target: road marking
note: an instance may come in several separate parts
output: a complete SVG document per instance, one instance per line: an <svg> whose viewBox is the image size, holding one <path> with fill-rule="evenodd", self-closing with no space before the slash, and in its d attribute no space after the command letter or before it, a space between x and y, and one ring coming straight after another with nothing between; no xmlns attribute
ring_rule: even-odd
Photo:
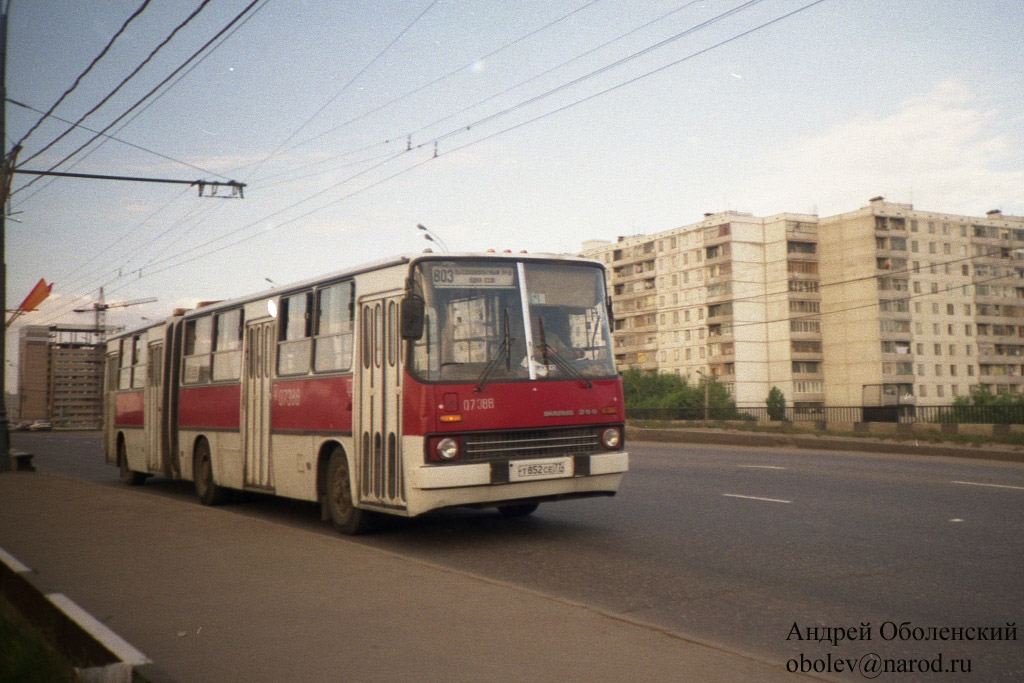
<svg viewBox="0 0 1024 683"><path fill-rule="evenodd" d="M740 468L770 469L773 470L785 470L786 468L782 466L755 465L739 465Z"/></svg>
<svg viewBox="0 0 1024 683"><path fill-rule="evenodd" d="M953 481L950 483L965 485L998 488L1017 490L1024 490L1024 486L1016 486L985 483L961 481Z"/></svg>
<svg viewBox="0 0 1024 683"><path fill-rule="evenodd" d="M793 502L789 500L776 499L763 497L750 496L737 494L723 493L723 497L729 497L761 501L788 504Z"/></svg>

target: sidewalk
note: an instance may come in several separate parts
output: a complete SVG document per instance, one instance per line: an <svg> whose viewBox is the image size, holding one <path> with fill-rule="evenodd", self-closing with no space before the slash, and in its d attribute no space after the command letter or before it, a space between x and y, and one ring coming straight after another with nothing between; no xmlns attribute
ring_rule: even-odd
<svg viewBox="0 0 1024 683"><path fill-rule="evenodd" d="M760 681L801 679L779 667L722 651L577 604L469 574L459 573L356 544L343 537L304 531L232 513L230 508L208 508L137 491L31 473L13 472L0 475L0 547L36 572L40 581L68 596L181 683L200 681L534 681L592 680L597 681Z"/></svg>

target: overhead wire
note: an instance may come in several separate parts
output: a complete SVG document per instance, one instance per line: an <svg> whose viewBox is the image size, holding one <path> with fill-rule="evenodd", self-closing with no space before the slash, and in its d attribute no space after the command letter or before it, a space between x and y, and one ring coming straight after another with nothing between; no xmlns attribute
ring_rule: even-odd
<svg viewBox="0 0 1024 683"><path fill-rule="evenodd" d="M363 67L345 83L345 85L332 96L259 162L252 169L253 173L270 159L275 157L281 149L322 113L325 109L332 104L345 92L365 73L376 63L416 24L436 5L439 0L431 0L428 6L422 10L419 14Z"/></svg>
<svg viewBox="0 0 1024 683"><path fill-rule="evenodd" d="M496 119L562 91L580 84L596 76L607 72L668 45L764 1L765 0L748 0L743 3L709 19L656 43L549 90L511 106L467 124L466 129L479 126L492 120ZM431 142L438 142L461 132L457 130L435 138ZM724 41L712 47L719 47L746 34L741 34L728 41ZM752 32L771 24L770 22L749 31ZM603 94L622 86L617 86L598 94ZM663 69L678 63L674 62ZM627 80L623 85L632 82Z"/></svg>
<svg viewBox="0 0 1024 683"><path fill-rule="evenodd" d="M175 163L204 173L213 176L228 180L227 176L222 175L218 173L156 151L109 134L101 133L93 129L78 123L74 123L68 120L48 112L43 112L37 108L7 97L7 102L30 111L43 114L43 118L50 118L81 129L91 133L98 133L107 139L133 148Z"/></svg>
<svg viewBox="0 0 1024 683"><path fill-rule="evenodd" d="M514 125L492 133L471 142L444 152L449 153L458 151L557 114L666 70L768 27L824 2L826 0L815 0L808 4L738 34L664 65L572 102ZM454 132L433 139L430 143L436 143L444 138L451 137ZM519 108L522 104L508 110L509 112ZM490 116L480 121L491 120L494 116ZM476 122L465 128L476 126L480 122ZM529 101L537 101L537 97ZM751 0L757 2L762 0Z"/></svg>
<svg viewBox="0 0 1024 683"><path fill-rule="evenodd" d="M262 10L271 0L262 0L262 4L256 8L226 34L209 50L178 76L129 118L116 128L115 134L119 133L165 96L179 83L215 52L228 40ZM107 137L98 144L94 146L67 168L71 169L75 168L107 142ZM27 202L58 180L51 177L31 194L21 199L22 203ZM229 179L224 175L212 173L218 177Z"/></svg>
<svg viewBox="0 0 1024 683"><path fill-rule="evenodd" d="M480 62L488 59L552 27L594 5L598 0L592 1L473 60L456 69L387 102L350 119L330 129L295 144L288 148L275 153L275 155L289 152L378 112L449 78ZM527 84L657 23L704 0L692 0L691 1L585 52L505 89L458 111L447 115L415 130L406 135L411 146L412 137L438 124L475 108L504 94ZM395 140L389 139L362 148L356 152L379 146L392 144Z"/></svg>
<svg viewBox="0 0 1024 683"><path fill-rule="evenodd" d="M52 106L40 117L37 121L13 146L21 147L37 129L60 105L80 84L84 78L109 51L117 40L134 20L145 11L151 0L143 0L142 4L130 15L115 34L109 40L99 53L76 78L72 85L63 92Z"/></svg>
<svg viewBox="0 0 1024 683"><path fill-rule="evenodd" d="M411 132L409 136L414 136L458 115L465 113L479 106L550 74L574 62L578 61L603 49L619 41L666 19L675 14L696 4L701 4L704 0L693 0L687 3L599 45L543 71L527 79L508 87L458 111L436 120Z"/></svg>
<svg viewBox="0 0 1024 683"><path fill-rule="evenodd" d="M49 143L23 160L23 164L33 160L45 152L73 131L77 126L107 103L145 67L174 37L178 32L184 28L202 12L211 0L202 0L194 11L174 28L168 36L160 43L112 90L68 128ZM52 170L75 154L74 153L49 169Z"/></svg>
<svg viewBox="0 0 1024 683"><path fill-rule="evenodd" d="M667 69L777 23L824 2L825 0L814 1L787 13L667 64L575 101L548 112L451 149L436 152L435 156L425 159L369 185L259 233L217 248L207 253L197 255L185 261L151 272L153 274L177 267L239 244L327 208L366 190L405 174L441 156L460 151L489 139L568 109ZM251 222L219 237L180 253L155 264L156 265L187 254L253 227L263 221L315 198L404 155L404 151L399 153L324 190L320 191L256 221ZM436 138L437 140L465 130L461 127L452 133ZM751 0L740 7L746 7L762 0Z"/></svg>
<svg viewBox="0 0 1024 683"><path fill-rule="evenodd" d="M255 6L262 0L253 0L226 25L222 28L170 74L113 121L86 142L52 166L47 170L52 171L90 145L103 134L108 131L151 97L190 63L194 60L233 26L241 20ZM11 192L11 196L26 189L35 182L37 178L19 189Z"/></svg>
<svg viewBox="0 0 1024 683"><path fill-rule="evenodd" d="M453 70L380 105L327 130L297 143L286 149L275 151L270 157L288 152L342 129L347 126L406 99L446 80L462 72L480 62L488 59L528 39L537 35L596 4L600 0L592 0L584 5L561 16L536 29L529 32ZM691 5L702 0L692 0Z"/></svg>
<svg viewBox="0 0 1024 683"><path fill-rule="evenodd" d="M250 12L249 11L256 2L252 3L230 22L226 28L231 27L226 34L223 29L212 39L217 43L176 78L161 92L154 97L143 107L130 118L117 128L117 132L122 130L140 115L156 102L166 95L170 90L208 58L239 30L245 25L265 7L271 0L256 0L263 3L260 6ZM189 190L184 190L173 199L155 211L141 223L134 226L115 240L109 245L91 258L86 263L79 266L72 270L72 274L107 251L118 243L122 241L132 232L140 228L155 215L173 203ZM87 299L89 295L85 294L63 308L69 310L78 302ZM21 199L24 202L33 197L50 184L44 184L43 188L38 189L27 197ZM115 278L114 280L98 284L94 287L90 288L89 291L108 285L112 282L116 282L119 278ZM99 147L97 146L85 154L78 162L77 162L70 167L73 168ZM109 266L101 266L89 272L85 277L91 276ZM178 225L173 222L171 227L159 236L162 236ZM106 136L104 131L104 139L99 146L111 138L111 136ZM224 178L225 176L208 171L204 171L213 175ZM55 317L66 311L60 309L55 315ZM243 19L239 23L238 19L240 15L245 15ZM167 83L167 79L165 79L158 88ZM200 51L204 50L210 43L209 41ZM166 244L162 251L167 249ZM180 67L175 72L180 71ZM194 226L188 230L194 229ZM184 64L188 64L187 60ZM51 178L51 182L55 180Z"/></svg>

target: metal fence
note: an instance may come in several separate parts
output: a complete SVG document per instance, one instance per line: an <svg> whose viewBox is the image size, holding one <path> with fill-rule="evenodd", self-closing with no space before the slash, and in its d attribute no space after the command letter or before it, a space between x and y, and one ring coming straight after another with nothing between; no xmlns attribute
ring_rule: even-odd
<svg viewBox="0 0 1024 683"><path fill-rule="evenodd" d="M1024 424L1024 405L999 405L977 406L973 405L923 406L900 405L896 406L872 406L799 408L771 409L764 407L712 407L706 410L702 407L650 408L626 408L626 416L630 419L701 421L820 422L840 422L851 423L874 422L908 423L985 424Z"/></svg>

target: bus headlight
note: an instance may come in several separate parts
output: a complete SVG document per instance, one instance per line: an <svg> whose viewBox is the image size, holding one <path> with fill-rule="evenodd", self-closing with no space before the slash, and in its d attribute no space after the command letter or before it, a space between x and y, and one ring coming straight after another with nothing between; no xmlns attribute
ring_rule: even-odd
<svg viewBox="0 0 1024 683"><path fill-rule="evenodd" d="M618 427L605 428L601 434L601 442L603 447L609 450L613 450L619 447L621 443L621 433Z"/></svg>
<svg viewBox="0 0 1024 683"><path fill-rule="evenodd" d="M457 440L449 437L441 440L437 443L436 452L439 459L447 461L452 460L457 458L459 454L459 444Z"/></svg>

